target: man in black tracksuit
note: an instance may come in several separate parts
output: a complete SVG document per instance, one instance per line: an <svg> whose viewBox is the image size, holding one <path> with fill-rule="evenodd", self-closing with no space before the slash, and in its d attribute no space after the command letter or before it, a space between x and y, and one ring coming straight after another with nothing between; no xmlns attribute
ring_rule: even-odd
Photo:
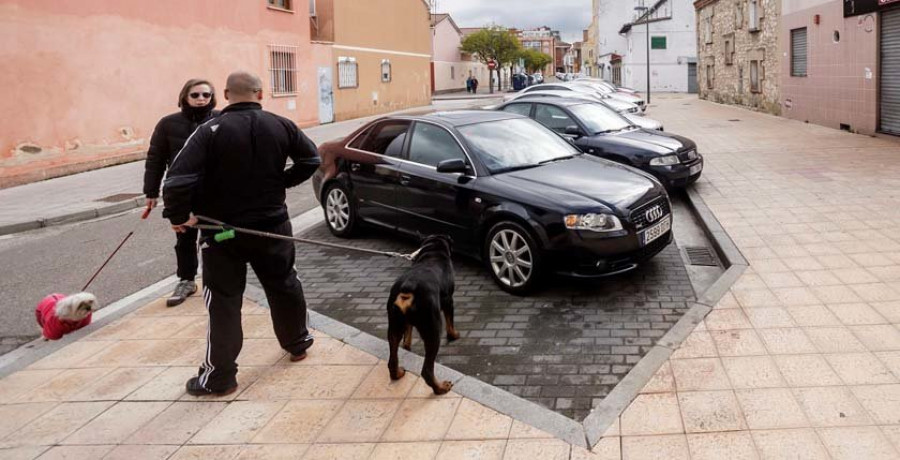
<svg viewBox="0 0 900 460"><path fill-rule="evenodd" d="M292 231L285 202L285 190L308 180L320 164L316 146L290 120L261 110L262 85L258 76L238 71L228 77L225 96L231 104L222 111L220 117L202 124L187 141L170 167L163 191L165 208L163 215L170 220L175 231L182 231L197 223L197 214L238 226L290 236ZM210 316L207 351L198 376L186 382L187 393L194 395L225 395L237 389L237 358L242 347L241 306L246 280L246 267L249 262L265 290L276 335L282 348L290 353L292 361L302 360L313 341L306 326L306 306L301 284L294 267L295 249L291 242L242 234L233 239L218 243L209 238L214 232L204 231L202 235L203 281L204 298ZM285 171L287 157L295 164Z"/></svg>

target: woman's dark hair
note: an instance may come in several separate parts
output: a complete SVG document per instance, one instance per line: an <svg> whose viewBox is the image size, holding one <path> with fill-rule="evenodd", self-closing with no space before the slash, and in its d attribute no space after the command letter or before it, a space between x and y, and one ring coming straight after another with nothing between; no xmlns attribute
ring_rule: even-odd
<svg viewBox="0 0 900 460"><path fill-rule="evenodd" d="M212 94L209 104L206 107L213 110L216 106L216 93L213 84L207 80L203 79L189 79L184 85L180 92L178 102L178 108L187 105L187 100L190 89L194 86L204 84L209 86Z"/></svg>

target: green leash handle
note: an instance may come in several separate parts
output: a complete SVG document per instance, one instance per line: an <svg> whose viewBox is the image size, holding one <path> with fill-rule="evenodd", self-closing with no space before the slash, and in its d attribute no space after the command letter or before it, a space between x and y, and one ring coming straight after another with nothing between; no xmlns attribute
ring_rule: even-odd
<svg viewBox="0 0 900 460"><path fill-rule="evenodd" d="M214 239L217 243L236 238L236 234L234 229L228 229L220 232L214 235Z"/></svg>

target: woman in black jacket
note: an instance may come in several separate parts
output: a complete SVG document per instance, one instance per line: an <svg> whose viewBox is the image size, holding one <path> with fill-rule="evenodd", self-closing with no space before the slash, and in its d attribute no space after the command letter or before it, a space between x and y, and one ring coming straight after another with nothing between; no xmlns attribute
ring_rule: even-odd
<svg viewBox="0 0 900 460"><path fill-rule="evenodd" d="M144 193L147 198L147 205L152 208L156 206L160 192L160 185L166 171L189 137L199 125L217 116L219 112L214 110L216 103L214 87L208 80L192 79L186 82L179 95L178 106L182 110L162 118L158 123L151 138L146 162L144 180ZM177 274L180 280L172 296L167 299L167 307L179 305L197 290L195 279L198 267L197 246L198 230L189 228L185 233L176 233L177 241L175 248L177 259Z"/></svg>

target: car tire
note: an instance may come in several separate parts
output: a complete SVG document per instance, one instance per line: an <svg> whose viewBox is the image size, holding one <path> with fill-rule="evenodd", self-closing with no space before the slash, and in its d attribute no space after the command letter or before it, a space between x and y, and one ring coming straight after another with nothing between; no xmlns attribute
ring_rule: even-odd
<svg viewBox="0 0 900 460"><path fill-rule="evenodd" d="M358 225L358 216L350 193L346 187L339 182L334 182L329 184L323 196L322 203L326 224L330 232L334 235L343 238L348 238L354 235Z"/></svg>
<svg viewBox="0 0 900 460"><path fill-rule="evenodd" d="M519 224L507 220L496 224L487 232L484 244L483 256L486 267L494 280L501 289L514 295L524 295L534 290L539 284L543 270L543 259L540 247L529 231Z"/></svg>

